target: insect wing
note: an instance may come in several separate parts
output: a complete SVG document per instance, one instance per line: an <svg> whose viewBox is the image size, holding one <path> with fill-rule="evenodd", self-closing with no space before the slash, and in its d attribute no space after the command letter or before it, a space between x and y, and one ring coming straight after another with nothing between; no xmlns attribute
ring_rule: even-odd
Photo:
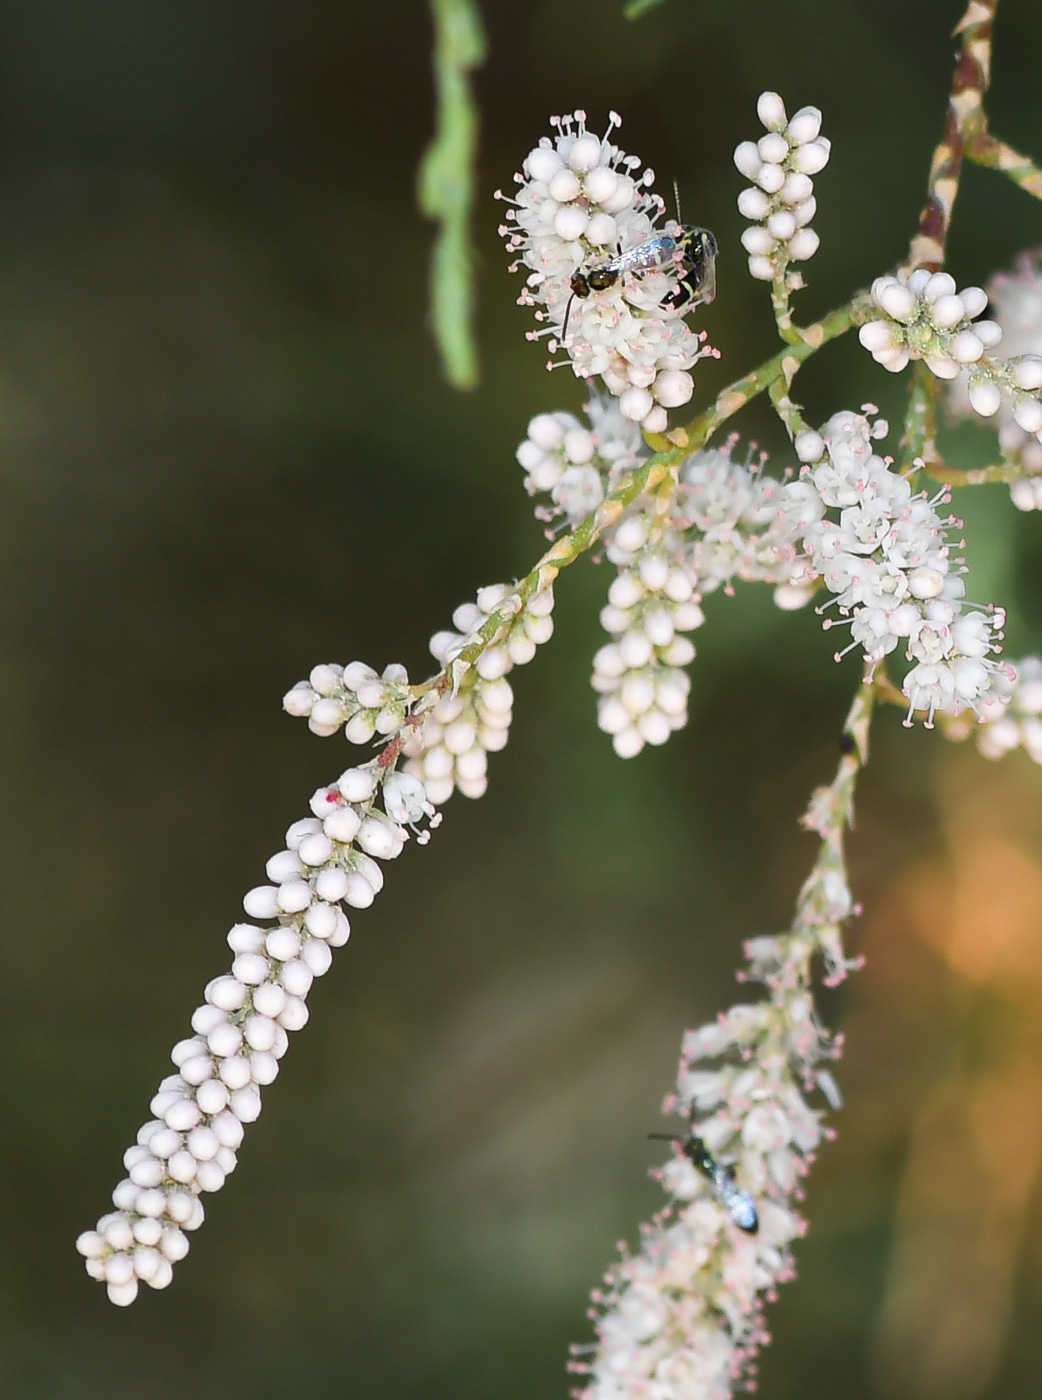
<svg viewBox="0 0 1042 1400"><path fill-rule="evenodd" d="M606 273L613 273L617 276L626 271L641 272L664 266L674 257L677 249L677 241L669 235L656 235L620 252L601 267L594 270Z"/></svg>
<svg viewBox="0 0 1042 1400"><path fill-rule="evenodd" d="M677 247L676 240L668 235L660 235L647 239L619 256L626 259L626 267L636 271L645 271L664 266L673 258Z"/></svg>
<svg viewBox="0 0 1042 1400"><path fill-rule="evenodd" d="M692 227L686 231L684 246L687 271L683 279L691 291L691 300L694 305L704 304L712 301L716 294L716 263L718 247L715 237L709 230Z"/></svg>

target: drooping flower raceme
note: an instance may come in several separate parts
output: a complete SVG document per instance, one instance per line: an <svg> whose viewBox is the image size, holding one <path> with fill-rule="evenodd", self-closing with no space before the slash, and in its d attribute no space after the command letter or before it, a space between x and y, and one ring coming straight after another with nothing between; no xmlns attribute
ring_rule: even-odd
<svg viewBox="0 0 1042 1400"><path fill-rule="evenodd" d="M869 662L876 662L902 647L914 665L902 681L910 712L926 711L928 725L939 710L975 709L984 702L999 668L995 660L1005 615L1001 609L983 611L965 604L961 568L954 568L946 532L956 521L940 517L936 506L949 500L944 490L931 500L925 493L913 494L910 483L872 450L873 427L864 415L845 412L834 415L806 449L811 454L820 443L821 457L786 488L795 509L802 513L801 529L808 570L820 577L842 615L850 620L852 642L846 650L860 646Z"/></svg>
<svg viewBox="0 0 1042 1400"><path fill-rule="evenodd" d="M802 1178L823 1134L819 1113L805 1103L788 1044L803 1029L816 1041L820 1032L813 1021L803 1028L798 1018L812 1015L805 988L799 1008L768 1002L733 1007L719 1022L687 1034L672 1109L695 1122L697 1133L714 1157L732 1170L739 1186L754 1198L760 1227L754 1235L740 1232L702 1174L678 1151L660 1173L672 1204L641 1232L640 1251L623 1257L606 1276L607 1290L595 1295L599 1344L594 1361L573 1367L590 1375L583 1400L727 1400L737 1382L748 1378L756 1351L767 1340L762 1305L778 1284L794 1276L791 1243L805 1232L805 1223L793 1204ZM707 1057L723 1060L714 1068L701 1067Z"/></svg>
<svg viewBox="0 0 1042 1400"><path fill-rule="evenodd" d="M162 1080L150 1106L152 1114L123 1158L127 1175L112 1192L114 1209L76 1242L91 1276L106 1283L111 1301L124 1306L134 1301L141 1282L160 1289L171 1283L173 1265L189 1251L187 1234L203 1222L202 1194L219 1190L234 1169L245 1129L261 1112L263 1088L275 1080L291 1033L307 1024L307 995L314 979L328 972L335 948L347 942L351 928L342 906L358 909L369 907L384 884L380 862L396 858L408 836L407 826L435 813L417 779L396 772L382 777L377 763L348 769L332 787L319 789L312 800L312 815L291 825L284 846L266 865L270 883L251 890L242 901L249 921L235 924L227 936L234 957L229 971L207 984L203 1001L190 1018L193 1035L178 1042L170 1055L177 1072Z"/></svg>
<svg viewBox="0 0 1042 1400"><path fill-rule="evenodd" d="M686 722L690 680L681 668L694 659L695 647L683 633L699 628L705 620L687 572L673 564L664 549L648 541L645 519L638 513L615 530L615 541L632 545L633 561L622 567L609 589L608 602L601 612L601 623L614 639L595 654L592 685L600 694L597 725L612 736L613 747L620 757L632 757L647 744L659 745Z"/></svg>
<svg viewBox="0 0 1042 1400"><path fill-rule="evenodd" d="M808 261L819 248L819 235L809 226L817 208L812 177L823 169L829 160L830 142L821 133L822 114L816 107L803 107L789 120L779 94L765 91L758 100L757 113L767 133L756 141L744 141L736 148L734 158L737 169L753 183L738 196L738 209L752 225L741 235L752 277L769 282L784 274L790 261ZM803 285L798 275L792 277L788 290L794 290Z"/></svg>
<svg viewBox="0 0 1042 1400"><path fill-rule="evenodd" d="M572 285L577 273L600 267L658 234L678 240L682 230L674 220L659 224L665 210L661 198L648 192L655 177L636 156L628 156L609 139L621 120L615 113L603 138L587 130L585 112L552 120L557 135L544 139L526 157L502 234L529 274L519 304L535 306L545 328L532 335L551 334L553 348L563 349L577 376L589 379L600 377L608 391L618 398L624 416L649 431L662 432L668 425L667 410L688 403L694 389L690 371L706 350L702 338L688 326L676 295L684 269L680 250L640 269L626 268L605 287L587 287L581 296Z"/></svg>
<svg viewBox="0 0 1042 1400"><path fill-rule="evenodd" d="M266 864L269 883L249 891L242 902L249 922L235 924L227 936L234 957L229 971L210 982L191 1020L192 1035L175 1044L171 1056L177 1072L164 1079L151 1103L152 1114L123 1158L127 1176L113 1191L113 1210L77 1240L89 1274L107 1285L110 1300L123 1307L134 1301L141 1283L164 1289L204 1215L201 1196L220 1189L234 1168L246 1126L261 1114L261 1090L275 1080L291 1034L308 1020L306 999L313 980L330 969L333 948L346 943L351 929L344 909L368 909L383 886L382 862L397 858L412 828L421 844L440 819L433 802L447 800L455 787L473 798L485 791L486 753L505 745L513 699L505 672L533 657L537 644L552 634L553 583L548 570L543 586L523 598L507 584L485 589L453 615L460 632L437 633L431 644L446 683L410 689L405 668L391 665L381 674L361 663L319 665L283 699L287 712L308 719L313 732L328 737L342 726L349 741L366 744L375 734L394 741L380 758L347 769L335 783L314 793L309 816L288 828L285 847ZM395 745L413 755L406 772L394 768ZM474 665L463 660L462 650L481 641Z"/></svg>
<svg viewBox="0 0 1042 1400"><path fill-rule="evenodd" d="M842 1046L818 1021L811 994L811 961L820 953L830 984L840 981L857 962L843 955L840 924L854 911L842 851L842 832L849 821L858 757L843 758L833 784L816 792L804 821L822 840L817 862L801 892L796 919L790 932L749 940L744 978L766 984L767 999L735 1005L717 1020L685 1035L676 1087L663 1107L684 1119L673 1157L658 1174L670 1197L669 1205L641 1230L640 1250L624 1255L606 1276L606 1288L593 1294L597 1344L573 1349L572 1370L588 1377L579 1400L728 1400L737 1386L750 1385L755 1353L768 1340L762 1306L794 1272L792 1244L806 1229L797 1207L801 1182L824 1134L821 1112L804 1095L818 1088L832 1107L839 1107L839 1090L828 1066ZM695 1132L714 1159L733 1173L737 1186L753 1199L759 1226L755 1233L740 1229L711 1184L679 1148L688 1131ZM852 737L867 714L847 722Z"/></svg>
<svg viewBox="0 0 1042 1400"><path fill-rule="evenodd" d="M610 735L620 757L633 757L647 744L660 744L686 723L689 681L682 669L695 657L695 647L683 633L697 629L705 621L699 600L720 587L729 588L735 579L769 581L779 584L776 599L787 608L809 600L810 590L788 586L796 565L795 534L782 484L757 469L732 461L730 450L712 449L695 453L683 463L676 486L664 508L653 502L638 502L613 530L606 532L606 556L619 567L600 620L613 639L595 654L592 684L599 695L598 726Z"/></svg>

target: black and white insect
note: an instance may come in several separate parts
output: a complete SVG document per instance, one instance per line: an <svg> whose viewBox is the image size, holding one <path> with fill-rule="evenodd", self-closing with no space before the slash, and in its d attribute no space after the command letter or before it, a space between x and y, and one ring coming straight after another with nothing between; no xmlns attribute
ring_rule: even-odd
<svg viewBox="0 0 1042 1400"><path fill-rule="evenodd" d="M751 1196L737 1186L733 1174L713 1157L700 1137L692 1132L685 1138L670 1134L656 1133L649 1134L650 1138L669 1141L679 1144L684 1155L706 1177L713 1189L714 1194L727 1211L733 1223L746 1233L755 1234L759 1227L759 1218Z"/></svg>
<svg viewBox="0 0 1042 1400"><path fill-rule="evenodd" d="M680 225L677 234L656 234L627 249L619 249L613 257L591 268L577 270L570 279L571 295L565 312L563 331L565 340L573 299L585 300L594 292L608 290L626 273L636 274L672 268L677 272L677 285L663 298L662 305L672 310L706 304L714 299L716 292L716 261L719 244L710 230L694 225Z"/></svg>

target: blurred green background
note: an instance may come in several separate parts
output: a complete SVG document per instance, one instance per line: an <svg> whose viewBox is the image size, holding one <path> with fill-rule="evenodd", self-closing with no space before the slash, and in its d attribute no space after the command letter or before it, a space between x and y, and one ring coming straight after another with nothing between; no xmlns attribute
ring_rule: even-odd
<svg viewBox="0 0 1042 1400"><path fill-rule="evenodd" d="M732 148L757 130L753 104L763 87L824 109L834 160L818 182L821 249L799 308L809 318L893 264L905 249L943 118L961 0L673 1L633 26L610 0L485 0L491 57L476 79L484 126L477 219L482 386L464 397L443 385L424 321L431 227L414 212L414 172L433 125L429 19L421 2L37 0L0 6L0 607L3 1080L0 1134L0 1394L13 1400L286 1400L565 1396L567 1342L587 1339L586 1292L661 1196L645 1174L682 1030L731 1002L741 938L784 926L813 849L795 823L810 788L829 777L857 663L835 666L814 614L778 615L765 591L711 598L695 664L691 726L662 749L622 764L596 729L587 677L607 575L584 560L560 582L557 637L516 681L515 731L480 805L455 797L430 848L410 846L312 1000L308 1024L172 1287L119 1312L84 1274L72 1240L104 1210L122 1158L205 982L227 964L223 934L312 789L344 768L349 751L280 713L282 692L323 659L428 668L425 640L476 587L523 571L543 545L512 455L531 413L581 404L578 382L545 374L497 240L493 200L556 111L623 112L622 137L721 239L720 294L704 320L724 360L700 371L699 400L773 349L767 298L744 274ZM879 718L852 855L867 970L823 1004L849 1038L839 1075L849 1102L811 1180L799 1280L773 1309L761 1390L772 1398L1034 1397L1042 1354L1042 774L1021 754L997 767L887 713ZM1007 603L1011 656L1042 647L1042 526L994 486L965 499L973 598ZM982 280L1042 237L1042 208L995 176L970 169L957 207L951 267L960 282ZM998 135L1042 154L1038 85L1042 12L1028 0L1002 0L991 111ZM850 340L811 363L799 383L813 420L873 398L896 418L900 386ZM954 436L954 462L987 461L987 433ZM781 437L758 407L737 424L768 448Z"/></svg>

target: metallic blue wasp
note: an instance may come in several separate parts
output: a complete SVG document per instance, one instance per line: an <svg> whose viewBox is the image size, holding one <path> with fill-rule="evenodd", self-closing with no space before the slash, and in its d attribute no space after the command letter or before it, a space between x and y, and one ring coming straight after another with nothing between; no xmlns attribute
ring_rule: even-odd
<svg viewBox="0 0 1042 1400"><path fill-rule="evenodd" d="M733 1223L742 1230L750 1234L758 1232L759 1222L758 1215L751 1196L737 1186L732 1173L715 1159L698 1136L692 1132L688 1137L682 1138L670 1134L652 1133L649 1137L679 1144L684 1155L706 1177L713 1189L714 1194L727 1211Z"/></svg>

